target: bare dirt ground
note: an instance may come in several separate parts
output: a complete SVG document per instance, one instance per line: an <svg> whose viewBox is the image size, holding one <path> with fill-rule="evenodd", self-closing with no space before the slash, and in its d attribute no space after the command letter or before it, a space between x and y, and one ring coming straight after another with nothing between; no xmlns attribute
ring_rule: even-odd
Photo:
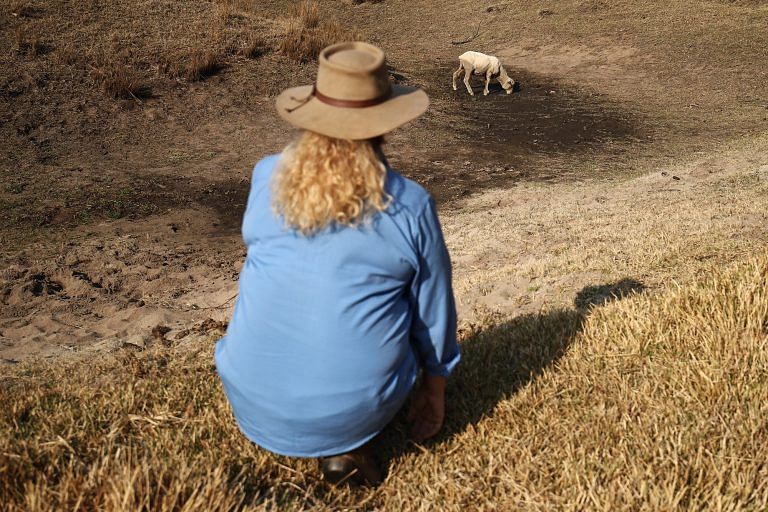
<svg viewBox="0 0 768 512"><path fill-rule="evenodd" d="M766 130L768 126L768 4L754 1L652 2L583 0L437 3L394 0L357 5L331 0L320 3L325 16L336 18L388 52L395 80L425 87L433 101L429 114L389 137L392 164L427 187L440 202L448 243L455 261L456 290L465 324L489 314L512 315L555 303L573 301L577 290L631 279L648 288L696 271L695 261L728 260L758 248L766 241ZM291 2L179 2L144 0L127 5L105 0L82 2L56 0L5 3L0 16L0 357L9 364L33 356L52 358L121 348L139 348L158 339L171 344L194 331L220 327L230 313L243 252L238 232L252 165L264 154L279 151L294 133L273 113L272 96L283 88L312 81L313 64L293 62L277 50ZM468 48L497 54L521 85L519 93L472 97L449 86L456 56ZM135 96L117 100L104 92L104 79L117 64L130 67L144 86ZM168 69L210 49L219 62L202 81L181 78ZM264 40L264 50L247 56L241 51L254 34ZM479 25L479 36L468 44L451 44L472 34Z"/></svg>

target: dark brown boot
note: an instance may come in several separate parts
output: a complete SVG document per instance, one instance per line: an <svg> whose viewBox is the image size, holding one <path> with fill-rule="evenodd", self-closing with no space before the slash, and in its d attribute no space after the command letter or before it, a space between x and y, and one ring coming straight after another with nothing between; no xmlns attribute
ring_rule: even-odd
<svg viewBox="0 0 768 512"><path fill-rule="evenodd" d="M320 462L321 471L325 480L335 485L342 483L347 483L373 486L378 485L381 481L381 473L374 459L372 451L368 445L366 445L351 452L321 459Z"/></svg>

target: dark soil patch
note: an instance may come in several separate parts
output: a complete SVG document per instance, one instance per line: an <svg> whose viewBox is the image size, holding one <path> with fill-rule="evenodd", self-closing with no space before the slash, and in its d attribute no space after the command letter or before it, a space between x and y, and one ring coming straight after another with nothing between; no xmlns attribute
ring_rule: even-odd
<svg viewBox="0 0 768 512"><path fill-rule="evenodd" d="M461 127L464 136L475 142L467 147L469 155L505 162L526 155L575 153L604 146L609 143L626 140L635 135L635 130L627 116L600 102L597 98L563 90L555 84L529 77L522 77L524 85L515 94L507 95L496 83L487 97L479 95L472 97L460 89L453 94L454 107L465 111L466 126Z"/></svg>
<svg viewBox="0 0 768 512"><path fill-rule="evenodd" d="M608 155L623 153L627 145L640 143L640 123L635 114L621 109L588 90L567 89L546 78L509 70L521 87L514 93L508 96L496 81L491 84L489 96L482 96L483 82L482 77L473 77L475 96L469 96L462 81L458 81L459 91L453 91L450 84L452 68L445 66L428 72L412 81L428 90L432 101L431 111L423 125L424 135L430 148L427 161L417 163L392 160L409 176L426 185L438 200L446 201L489 187L500 187L517 180L557 180L588 177L559 172L554 162L588 158L595 154Z"/></svg>
<svg viewBox="0 0 768 512"><path fill-rule="evenodd" d="M228 180L223 182L209 184L197 192L196 196L197 202L216 211L218 218L215 224L217 234L224 235L237 235L240 230L251 183L237 180Z"/></svg>
<svg viewBox="0 0 768 512"><path fill-rule="evenodd" d="M459 90L454 92L450 85L451 68L443 67L415 79L396 74L399 82L416 84L428 90L432 101L430 112L420 123L420 140L414 146L427 146L427 152L419 155L391 155L393 167L426 186L439 202L446 203L486 188L503 186L515 181L530 180L559 181L586 176L561 173L552 165L553 159L575 159L622 152L622 146L640 142L637 121L632 114L621 110L594 93L564 89L558 84L542 77L517 73L512 74L520 83L518 91L508 96L496 82L491 83L489 96L482 96L482 79L473 79L476 96L469 96L461 81ZM214 209L218 214L218 230L223 234L236 234L239 230L247 198L249 183L230 180L198 187L190 196L197 202ZM399 141L392 149L403 147Z"/></svg>

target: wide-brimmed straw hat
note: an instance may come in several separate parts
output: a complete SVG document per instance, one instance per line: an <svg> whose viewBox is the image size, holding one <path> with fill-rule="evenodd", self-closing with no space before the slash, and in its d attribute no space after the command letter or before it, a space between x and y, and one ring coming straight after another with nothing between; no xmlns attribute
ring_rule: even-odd
<svg viewBox="0 0 768 512"><path fill-rule="evenodd" d="M319 56L316 84L291 88L281 92L276 101L276 107L280 116L294 126L332 137L353 140L369 139L382 135L420 116L428 108L429 100L425 92L417 88L393 84L389 79L383 51L375 46L361 42L347 42L333 45L322 50Z"/></svg>

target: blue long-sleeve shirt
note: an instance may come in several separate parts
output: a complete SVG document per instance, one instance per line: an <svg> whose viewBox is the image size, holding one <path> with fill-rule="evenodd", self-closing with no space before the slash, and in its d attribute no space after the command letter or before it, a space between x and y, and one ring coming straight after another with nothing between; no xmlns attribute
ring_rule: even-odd
<svg viewBox="0 0 768 512"><path fill-rule="evenodd" d="M239 295L226 336L216 344L215 356L217 368L240 428L249 439L270 451L289 456L315 457L347 452L365 443L382 430L403 404L421 368L433 375L447 376L461 358L456 340L456 315L451 283L451 266L432 198L421 186L388 169L385 190L393 197L390 206L359 227L331 227L308 238L285 227L283 220L274 214L271 202L271 178L279 159L278 155L265 158L255 166L242 232L248 253L241 273Z"/></svg>

